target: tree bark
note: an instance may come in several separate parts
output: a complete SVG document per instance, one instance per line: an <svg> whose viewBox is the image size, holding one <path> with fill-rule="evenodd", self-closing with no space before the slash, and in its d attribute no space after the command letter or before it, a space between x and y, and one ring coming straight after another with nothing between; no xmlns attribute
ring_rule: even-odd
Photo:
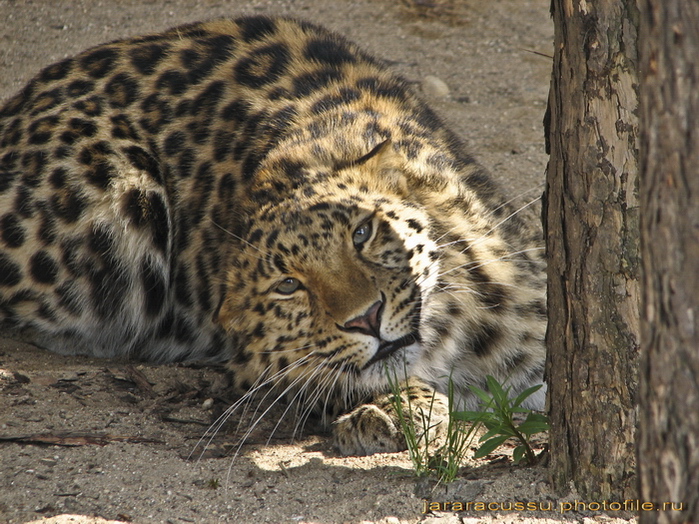
<svg viewBox="0 0 699 524"><path fill-rule="evenodd" d="M634 459L635 402L639 337L639 291L637 171L637 13L635 0L552 0L552 11L555 29L553 74L549 102L547 142L550 149L544 215L549 262L548 277L549 329L547 335L550 418L551 480L558 492L566 491L571 479L582 497L591 500L635 498Z"/></svg>
<svg viewBox="0 0 699 524"><path fill-rule="evenodd" d="M699 324L699 164L699 3L686 0L642 0L641 5L641 67L640 116L642 125L640 169L642 262L643 266L643 323L641 361L640 416L638 454L641 499L655 503L675 503L660 511L641 512L641 523L699 522Z"/></svg>

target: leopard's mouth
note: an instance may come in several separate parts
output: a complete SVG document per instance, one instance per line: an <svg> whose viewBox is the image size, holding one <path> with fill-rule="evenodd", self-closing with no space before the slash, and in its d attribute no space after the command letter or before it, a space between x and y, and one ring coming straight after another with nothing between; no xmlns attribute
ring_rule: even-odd
<svg viewBox="0 0 699 524"><path fill-rule="evenodd" d="M386 359L400 349L420 341L420 337L418 332L413 332L392 341L382 341L378 349L372 358L365 364L364 369L365 369L379 361Z"/></svg>

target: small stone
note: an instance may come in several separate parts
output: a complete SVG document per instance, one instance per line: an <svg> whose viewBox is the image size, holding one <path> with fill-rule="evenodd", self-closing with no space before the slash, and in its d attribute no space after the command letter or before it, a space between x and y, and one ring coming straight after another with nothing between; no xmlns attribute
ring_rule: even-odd
<svg viewBox="0 0 699 524"><path fill-rule="evenodd" d="M207 398L202 404L202 409L207 410L211 409L213 407L214 403L214 399L212 398Z"/></svg>
<svg viewBox="0 0 699 524"><path fill-rule="evenodd" d="M422 88L425 93L426 94L431 97L438 98L445 98L449 97L450 93L449 87L444 81L437 77L432 75L428 75L423 79Z"/></svg>

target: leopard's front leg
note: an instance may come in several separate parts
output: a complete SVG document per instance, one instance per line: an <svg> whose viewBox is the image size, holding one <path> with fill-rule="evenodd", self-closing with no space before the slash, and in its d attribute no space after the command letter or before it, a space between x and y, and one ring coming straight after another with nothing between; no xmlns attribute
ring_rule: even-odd
<svg viewBox="0 0 699 524"><path fill-rule="evenodd" d="M393 393L376 395L370 403L363 404L337 419L333 424L334 444L342 455L368 455L381 452L399 452L408 448L403 430L404 424L412 424L418 441L421 445L425 444L424 433L427 428L430 444L446 432L448 421L448 401L446 396L435 391L419 379L413 377L400 384L400 414L397 408Z"/></svg>

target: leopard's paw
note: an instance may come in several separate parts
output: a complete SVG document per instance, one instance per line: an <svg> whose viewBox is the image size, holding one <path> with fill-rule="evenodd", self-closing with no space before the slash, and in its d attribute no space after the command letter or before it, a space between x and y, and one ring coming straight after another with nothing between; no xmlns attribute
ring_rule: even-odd
<svg viewBox="0 0 699 524"><path fill-rule="evenodd" d="M337 419L333 424L334 442L336 447L342 455L367 455L384 452L398 452L407 449L406 442L398 422L382 409L373 404L364 404Z"/></svg>
<svg viewBox="0 0 699 524"><path fill-rule="evenodd" d="M400 385L400 407L398 411L393 394L378 395L371 403L361 405L347 414L342 416L333 424L334 440L336 448L344 455L366 455L382 452L398 452L407 449L406 439L403 430L407 425L411 427L416 443L421 446L432 446L437 445L446 432L449 416L448 401L446 396L433 390L428 385L413 376L409 381Z"/></svg>

